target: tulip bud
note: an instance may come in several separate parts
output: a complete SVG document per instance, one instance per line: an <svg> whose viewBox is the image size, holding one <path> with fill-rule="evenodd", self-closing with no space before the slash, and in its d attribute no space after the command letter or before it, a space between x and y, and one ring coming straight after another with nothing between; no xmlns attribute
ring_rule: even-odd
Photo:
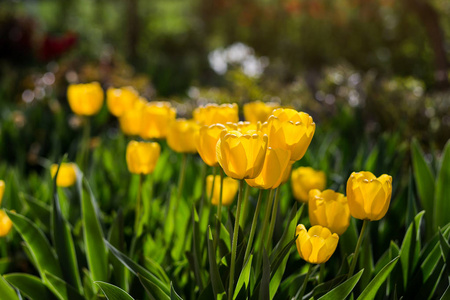
<svg viewBox="0 0 450 300"><path fill-rule="evenodd" d="M298 252L301 258L310 263L315 264L320 264L324 263L329 260L336 248L339 240L339 236L335 233L332 234L328 228L317 225L312 227L307 231L303 224L299 224L296 229L296 235L298 236L296 240L296 244Z"/></svg>
<svg viewBox="0 0 450 300"><path fill-rule="evenodd" d="M273 149L269 147L267 149L263 167L261 172L256 178L252 179L246 179L247 184L253 187L264 189L274 189L278 187L283 181L285 174L287 170L290 166L290 151L281 148L277 149Z"/></svg>
<svg viewBox="0 0 450 300"><path fill-rule="evenodd" d="M77 176L76 175L76 168L77 168L76 164L72 163L62 163L60 166L58 174L56 181L57 186L60 187L69 187L73 185L76 181ZM54 178L56 174L58 168L58 164L52 164L50 170L52 178Z"/></svg>
<svg viewBox="0 0 450 300"><path fill-rule="evenodd" d="M5 182L2 180L0 180L0 205L1 205L5 189Z"/></svg>
<svg viewBox="0 0 450 300"><path fill-rule="evenodd" d="M147 103L146 99L138 98L130 109L126 110L119 118L120 127L123 133L130 136L135 136L140 134L143 121L143 111Z"/></svg>
<svg viewBox="0 0 450 300"><path fill-rule="evenodd" d="M101 108L103 104L104 98L104 94L103 90L98 82L91 82L93 83L81 84L72 84L68 86L67 94L69 105L71 109L75 114L80 115L90 116L98 113Z"/></svg>
<svg viewBox="0 0 450 300"><path fill-rule="evenodd" d="M227 128L221 124L214 124L210 126L204 126L200 128L199 133L197 139L197 150L200 156L207 165L212 166L217 166L218 164L216 153L216 146L220 136L221 131L225 130Z"/></svg>
<svg viewBox="0 0 450 300"><path fill-rule="evenodd" d="M138 100L139 96L137 92L134 88L130 87L125 87L117 89L113 88L108 88L107 93L107 105L109 110L114 116L119 117L125 112L133 108L135 102Z"/></svg>
<svg viewBox="0 0 450 300"><path fill-rule="evenodd" d="M178 119L169 123L169 127L167 135L167 142L170 148L175 151L181 153L197 153L196 140L198 137L199 126L194 120Z"/></svg>
<svg viewBox="0 0 450 300"><path fill-rule="evenodd" d="M260 132L256 132L252 134L243 134L238 131L231 131L225 130L222 131L216 147L217 160L227 175L235 179L252 179L258 176L263 168L265 155L267 148L267 136Z"/></svg>
<svg viewBox="0 0 450 300"><path fill-rule="evenodd" d="M12 222L8 216L4 211L5 210L0 210L0 237L5 237L10 231L12 227Z"/></svg>
<svg viewBox="0 0 450 300"><path fill-rule="evenodd" d="M204 106L199 107L194 110L193 115L194 119L201 125L210 125L218 123L222 124L226 124L227 122L236 123L239 121L238 108L237 104L233 103L234 104L224 104L220 105L214 104L208 104Z"/></svg>
<svg viewBox="0 0 450 300"><path fill-rule="evenodd" d="M271 114L272 114L273 110L279 107L278 103L273 102L269 102L265 103L260 101L256 101L245 104L243 108L244 116L246 120L252 123L261 122L266 122Z"/></svg>
<svg viewBox="0 0 450 300"><path fill-rule="evenodd" d="M166 138L169 124L176 118L176 111L169 102L149 102L143 109L141 132L141 137L145 139L160 138Z"/></svg>
<svg viewBox="0 0 450 300"><path fill-rule="evenodd" d="M298 112L292 109L282 109L280 108L273 111L273 114L263 126L262 131L269 135L269 147L276 148L283 148L291 151L291 160L294 161L300 160L304 155L313 137L315 130L315 124L310 116L303 112Z"/></svg>
<svg viewBox="0 0 450 300"><path fill-rule="evenodd" d="M326 227L332 232L341 235L346 231L350 223L350 213L346 197L342 194L331 190L326 190L322 192L318 189L314 189L309 192L309 199L308 206L310 222L312 226L319 225Z"/></svg>
<svg viewBox="0 0 450 300"><path fill-rule="evenodd" d="M350 213L354 218L364 220L379 220L384 217L389 207L392 191L392 177L388 175L384 174L377 178L375 175L370 172L361 171L363 172L353 172L349 178L347 184L347 196Z"/></svg>
<svg viewBox="0 0 450 300"><path fill-rule="evenodd" d="M233 202L237 193L239 186L239 182L229 177L225 177L223 181L222 201L222 205L227 206L231 205ZM214 181L214 190L212 195L211 202L214 205L218 205L220 200L220 185L221 181L220 179L220 175L212 176L214 175L208 175L206 179L206 189L208 197L211 197L211 190Z"/></svg>
<svg viewBox="0 0 450 300"><path fill-rule="evenodd" d="M297 201L307 202L309 198L309 191L313 189L317 189L321 190L325 189L326 183L326 177L325 173L321 171L317 171L309 167L300 167L292 171L291 183L293 194Z"/></svg>
<svg viewBox="0 0 450 300"><path fill-rule="evenodd" d="M160 155L160 145L155 142L145 142L129 141L126 151L126 159L129 172L135 174L144 174L144 175L152 173L154 170L157 162Z"/></svg>

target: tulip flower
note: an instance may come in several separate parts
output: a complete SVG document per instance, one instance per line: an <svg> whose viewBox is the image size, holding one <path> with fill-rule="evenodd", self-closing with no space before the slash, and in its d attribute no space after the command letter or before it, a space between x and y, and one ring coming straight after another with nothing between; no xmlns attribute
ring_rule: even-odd
<svg viewBox="0 0 450 300"><path fill-rule="evenodd" d="M256 178L252 179L246 179L247 184L253 187L264 189L274 189L278 187L282 182L285 174L290 165L290 151L281 148L275 149L268 147L267 149L263 167L261 172Z"/></svg>
<svg viewBox="0 0 450 300"><path fill-rule="evenodd" d="M196 144L197 150L200 156L206 164L213 167L218 165L216 154L216 146L218 141L220 137L220 133L227 128L221 124L214 124L210 126L202 126L199 131Z"/></svg>
<svg viewBox="0 0 450 300"><path fill-rule="evenodd" d="M315 124L310 116L303 112L298 112L292 109L284 109L280 108L274 110L273 113L268 120L263 126L262 131L269 135L269 147L276 148L283 148L291 151L291 161L299 161L304 155L313 137L315 130Z"/></svg>
<svg viewBox="0 0 450 300"><path fill-rule="evenodd" d="M5 189L5 182L2 180L0 180L0 205L1 205Z"/></svg>
<svg viewBox="0 0 450 300"><path fill-rule="evenodd" d="M233 202L237 193L239 187L239 183L238 181L228 177L223 178L223 184L222 205L227 206L231 205ZM208 197L211 197L211 192L214 181L214 190L212 194L211 203L216 206L219 205L220 195L220 175L208 175L206 179L206 185L207 193Z"/></svg>
<svg viewBox="0 0 450 300"><path fill-rule="evenodd" d="M114 116L119 117L134 106L134 103L138 100L139 96L137 92L134 88L130 87L124 87L118 89L112 88L108 88L107 93L107 105L109 110Z"/></svg>
<svg viewBox="0 0 450 300"><path fill-rule="evenodd" d="M75 114L79 115L90 116L98 113L101 108L103 104L104 98L104 94L103 90L98 82L91 82L93 83L81 84L73 84L68 86L67 94L69 105L71 109Z"/></svg>
<svg viewBox="0 0 450 300"><path fill-rule="evenodd" d="M0 210L0 237L5 237L10 231L12 227L12 222L5 212L2 210Z"/></svg>
<svg viewBox="0 0 450 300"><path fill-rule="evenodd" d="M298 235L296 242L297 249L299 254L301 258L308 262L312 264L320 264L324 263L330 259L336 248L339 240L339 236L335 233L332 234L328 228L318 225L314 226L307 230L303 224L299 224L296 229L296 235Z"/></svg>
<svg viewBox="0 0 450 300"><path fill-rule="evenodd" d="M147 102L144 98L138 98L130 109L126 110L119 118L120 127L122 131L125 135L134 136L141 134L141 129L143 121L143 111L146 106Z"/></svg>
<svg viewBox="0 0 450 300"><path fill-rule="evenodd" d="M208 104L204 106L199 107L194 110L193 115L194 119L201 125L210 125L218 123L222 124L226 124L227 122L236 123L239 121L238 108L237 104L233 103L234 104L224 104L220 105L214 104Z"/></svg>
<svg viewBox="0 0 450 300"><path fill-rule="evenodd" d="M147 142L129 141L126 151L126 159L129 172L135 174L149 174L153 172L160 155L160 144L153 142Z"/></svg>
<svg viewBox="0 0 450 300"><path fill-rule="evenodd" d="M350 214L357 219L374 221L379 220L384 217L389 207L392 191L392 177L388 175L384 174L377 178L377 177L370 172L366 172L353 172L349 178L347 184L347 191L348 203L350 210Z"/></svg>
<svg viewBox="0 0 450 300"><path fill-rule="evenodd" d="M168 132L168 128L170 123L175 120L176 116L176 111L169 102L149 102L144 108L142 112L142 116L141 137L145 139L160 138L166 138Z"/></svg>
<svg viewBox="0 0 450 300"><path fill-rule="evenodd" d="M325 189L326 183L326 177L325 173L321 171L317 171L310 167L300 167L292 171L291 182L292 189L294 197L298 201L307 202L309 198L309 191L313 189L317 189L321 190Z"/></svg>
<svg viewBox="0 0 450 300"><path fill-rule="evenodd" d="M77 168L76 164L72 163L62 163L60 166L56 181L57 186L60 187L69 187L75 184L77 176L76 175L76 168ZM52 178L54 178L58 169L58 165L56 164L52 164L50 170Z"/></svg>
<svg viewBox="0 0 450 300"><path fill-rule="evenodd" d="M273 102L269 102L265 103L260 101L256 101L245 104L243 107L244 116L246 120L252 123L260 122L262 123L267 121L269 117L272 113L274 109L278 108L279 106L277 103Z"/></svg>
<svg viewBox="0 0 450 300"><path fill-rule="evenodd" d="M235 179L252 179L256 177L260 174L264 164L265 155L267 148L267 136L260 132L256 132L252 134L243 134L238 131L231 131L226 130L222 131L216 147L217 159L226 174Z"/></svg>
<svg viewBox="0 0 450 300"><path fill-rule="evenodd" d="M196 141L200 127L194 120L178 119L171 122L169 125L167 136L167 142L170 148L176 152L183 153L197 153Z"/></svg>
<svg viewBox="0 0 450 300"><path fill-rule="evenodd" d="M342 194L331 190L326 190L322 192L318 189L314 189L309 192L309 199L308 206L310 222L312 226L319 225L326 227L332 232L341 235L347 230L350 222L350 213L346 197Z"/></svg>

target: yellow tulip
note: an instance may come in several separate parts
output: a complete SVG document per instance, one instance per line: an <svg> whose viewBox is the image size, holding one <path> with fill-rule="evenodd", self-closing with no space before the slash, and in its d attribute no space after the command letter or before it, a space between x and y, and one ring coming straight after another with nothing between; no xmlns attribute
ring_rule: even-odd
<svg viewBox="0 0 450 300"><path fill-rule="evenodd" d="M238 110L238 105L234 103L232 104L224 104L220 105L214 104L208 104L204 106L199 107L194 110L193 115L194 119L201 125L210 125L218 123L225 124L229 122L233 123L237 123L239 121Z"/></svg>
<svg viewBox="0 0 450 300"><path fill-rule="evenodd" d="M10 231L12 227L12 222L6 213L2 210L0 210L0 237L5 237Z"/></svg>
<svg viewBox="0 0 450 300"><path fill-rule="evenodd" d="M243 134L238 131L231 131L225 130L222 131L216 147L217 160L227 175L235 179L252 179L258 176L263 168L266 150L267 150L267 136L260 132L255 132L251 134Z"/></svg>
<svg viewBox="0 0 450 300"><path fill-rule="evenodd" d="M1 205L5 189L5 182L2 180L0 180L0 205Z"/></svg>
<svg viewBox="0 0 450 300"><path fill-rule="evenodd" d="M298 235L296 242L297 249L299 254L301 258L310 263L315 264L320 264L324 263L329 260L336 248L339 240L339 236L335 233L332 234L328 228L318 225L314 226L307 230L303 224L299 224L296 229L296 235Z"/></svg>
<svg viewBox="0 0 450 300"><path fill-rule="evenodd" d="M269 102L265 103L260 101L256 101L245 104L243 107L244 116L246 120L253 123L260 122L266 122L271 114L272 114L273 110L279 107L278 103L273 102Z"/></svg>
<svg viewBox="0 0 450 300"><path fill-rule="evenodd" d="M222 205L227 206L231 205L233 202L237 193L239 186L239 182L229 177L225 177L223 181ZM214 175L208 175L206 179L206 185L207 193L208 197L211 197L211 190L214 181L214 189L213 194L210 202L214 205L219 205L220 197L220 175L212 176Z"/></svg>
<svg viewBox="0 0 450 300"><path fill-rule="evenodd" d="M220 136L221 132L227 128L221 124L214 124L209 126L203 126L200 128L198 136L196 140L197 142L196 147L197 145L197 150L200 156L207 165L212 166L217 166L218 164L216 153L216 146Z"/></svg>
<svg viewBox="0 0 450 300"><path fill-rule="evenodd" d="M291 160L294 161L300 160L304 155L313 137L315 130L315 124L310 116L303 112L298 112L292 109L284 109L280 108L274 110L273 113L268 120L263 126L262 131L268 134L269 138L269 147L276 148L283 148L291 151Z"/></svg>
<svg viewBox="0 0 450 300"><path fill-rule="evenodd" d="M256 178L252 179L246 179L247 184L253 187L264 189L274 189L278 187L283 181L285 174L287 170L290 166L290 151L281 148L275 149L268 147L267 149L263 167L261 172Z"/></svg>
<svg viewBox="0 0 450 300"><path fill-rule="evenodd" d="M311 225L320 225L328 228L332 232L342 235L348 228L350 220L350 212L346 197L342 194L329 189L322 192L318 189L314 189L309 192L309 201L308 203L309 217Z"/></svg>
<svg viewBox="0 0 450 300"><path fill-rule="evenodd" d="M141 98L137 98L139 99L133 104L132 108L125 111L119 118L120 127L123 133L130 136L135 136L140 134L143 121L143 111L147 103L146 99Z"/></svg>
<svg viewBox="0 0 450 300"><path fill-rule="evenodd" d="M104 98L104 94L103 90L98 82L91 82L93 83L81 84L73 84L68 86L67 94L69 105L71 109L75 114L79 115L90 116L98 113L101 108L103 104Z"/></svg>
<svg viewBox="0 0 450 300"><path fill-rule="evenodd" d="M294 196L297 201L307 202L309 198L309 191L313 189L317 189L321 190L325 189L326 183L326 177L325 173L321 171L317 171L310 167L300 167L292 171L291 181L292 191Z"/></svg>
<svg viewBox="0 0 450 300"><path fill-rule="evenodd" d="M127 146L126 153L126 159L129 172L135 174L149 174L153 172L160 155L160 145L155 142L146 142L130 141Z"/></svg>
<svg viewBox="0 0 450 300"><path fill-rule="evenodd" d="M200 127L194 120L178 119L171 122L169 125L167 136L167 142L170 148L176 152L183 153L197 153L196 141Z"/></svg>
<svg viewBox="0 0 450 300"><path fill-rule="evenodd" d="M76 181L77 176L76 175L76 168L77 168L76 164L72 163L62 163L60 167L58 175L56 181L57 186L60 187L69 187L73 185ZM54 178L56 174L58 168L58 164L52 164L50 170L52 178Z"/></svg>
<svg viewBox="0 0 450 300"><path fill-rule="evenodd" d="M107 105L109 110L114 116L119 117L129 110L133 108L135 102L138 100L139 96L137 92L134 88L130 87L125 87L117 89L113 88L108 88L107 93Z"/></svg>
<svg viewBox="0 0 450 300"><path fill-rule="evenodd" d="M350 214L355 218L363 220L379 220L384 217L389 207L392 191L392 177L388 175L384 174L377 178L375 175L370 172L363 172L353 172L349 178L347 184L347 195Z"/></svg>
<svg viewBox="0 0 450 300"><path fill-rule="evenodd" d="M169 102L149 102L144 108L142 118L141 137L145 139L160 138L166 138L168 131L168 127L171 122L176 119L176 111Z"/></svg>

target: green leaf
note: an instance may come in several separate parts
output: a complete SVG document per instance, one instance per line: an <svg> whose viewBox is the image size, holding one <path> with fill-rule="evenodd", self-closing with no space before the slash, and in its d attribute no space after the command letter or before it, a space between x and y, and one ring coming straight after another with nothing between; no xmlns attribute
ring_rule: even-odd
<svg viewBox="0 0 450 300"><path fill-rule="evenodd" d="M171 293L170 298L172 300L183 300L176 292L173 286L172 282L170 282L171 289Z"/></svg>
<svg viewBox="0 0 450 300"><path fill-rule="evenodd" d="M6 210L6 213L13 223L15 229L19 232L26 243L41 275L43 277L45 270L56 276L61 277L61 270L55 253L44 234L38 227L27 218L21 215Z"/></svg>
<svg viewBox="0 0 450 300"><path fill-rule="evenodd" d="M435 227L439 226L443 226L450 222L450 216L449 212L450 210L450 139L446 144L443 151L443 155L441 161L440 171L437 178L436 187L435 199L434 214Z"/></svg>
<svg viewBox="0 0 450 300"><path fill-rule="evenodd" d="M56 294L59 299L64 300L70 299L71 300L83 300L84 298L80 293L79 295L78 291L68 284L63 280L61 278L57 277L52 274L51 274L47 272L46 271L44 275L49 285L49 288Z"/></svg>
<svg viewBox="0 0 450 300"><path fill-rule="evenodd" d="M412 172L410 168L409 173L409 177L408 192L407 196L408 202L407 207L407 211L405 219L405 227L407 227L413 222L414 218L417 214L417 209L414 194L413 188L414 186L414 182Z"/></svg>
<svg viewBox="0 0 450 300"><path fill-rule="evenodd" d="M444 261L446 265L447 273L448 276L450 276L450 268L449 264L450 260L450 245L447 240L442 233L441 229L440 231L439 229L439 234L441 254Z"/></svg>
<svg viewBox="0 0 450 300"><path fill-rule="evenodd" d="M137 274L138 277L141 283L147 292L153 299L158 300L170 300L170 296L166 293L158 286L156 284L140 274Z"/></svg>
<svg viewBox="0 0 450 300"><path fill-rule="evenodd" d="M114 256L126 266L132 273L136 275L140 274L142 278L143 277L152 282L159 288L169 297L170 291L169 286L163 282L159 279L155 275L136 263L128 257L106 241L104 242Z"/></svg>
<svg viewBox="0 0 450 300"><path fill-rule="evenodd" d="M23 294L27 297L33 300L48 299L48 300L57 299L52 293L38 277L29 274L15 273L7 274L3 276L9 283L17 288Z"/></svg>
<svg viewBox="0 0 450 300"><path fill-rule="evenodd" d="M253 254L250 254L250 255L242 270L241 271L235 290L233 297L235 300L240 291L245 284L245 288L248 289L250 277Z"/></svg>
<svg viewBox="0 0 450 300"><path fill-rule="evenodd" d="M204 286L202 278L202 270L200 266L201 255L200 250L200 244L199 219L198 214L195 208L195 206L193 206L192 211L193 245L192 253L193 255L193 263L194 275L200 290L204 290Z"/></svg>
<svg viewBox="0 0 450 300"><path fill-rule="evenodd" d="M323 296L318 299L321 300L327 300L344 299L351 293L354 287L355 287L364 271L364 269L362 269L356 274Z"/></svg>
<svg viewBox="0 0 450 300"><path fill-rule="evenodd" d="M444 292L440 299L441 300L450 300L450 284Z"/></svg>
<svg viewBox="0 0 450 300"><path fill-rule="evenodd" d="M367 300L374 299L379 289L379 288L387 278L397 263L397 262L400 257L396 257L383 268L367 286L357 299L360 300Z"/></svg>
<svg viewBox="0 0 450 300"><path fill-rule="evenodd" d="M424 210L428 212L425 217L427 225L427 233L428 239L432 235L434 227L433 222L434 200L434 196L435 180L431 170L424 157L425 157L421 148L419 144L416 139L414 139L411 146L414 175L417 185L417 189L420 197L420 201Z"/></svg>
<svg viewBox="0 0 450 300"><path fill-rule="evenodd" d="M400 253L400 259L402 267L403 273L403 282L405 289L409 278L412 274L412 270L414 270L418 262L421 247L420 238L420 224L425 211L421 211L421 212L417 214L408 229L403 240Z"/></svg>
<svg viewBox="0 0 450 300"><path fill-rule="evenodd" d="M52 235L55 248L57 254L64 280L81 292L82 288L80 276L78 270L78 266L74 244L69 226L62 213L58 195L56 180L59 172L60 165L59 165L55 176L53 180L53 190L52 213Z"/></svg>
<svg viewBox="0 0 450 300"><path fill-rule="evenodd" d="M5 299L12 300L19 300L19 298L17 294L16 294L14 290L2 276L0 276L0 293Z"/></svg>
<svg viewBox="0 0 450 300"><path fill-rule="evenodd" d="M264 246L263 248L263 266L262 275L259 293L259 299L265 300L269 300L270 298L270 292L269 288L270 284L270 262L266 251Z"/></svg>
<svg viewBox="0 0 450 300"><path fill-rule="evenodd" d="M108 300L134 300L134 298L132 297L126 292L122 289L109 283L98 281L93 282L98 285Z"/></svg>
<svg viewBox="0 0 450 300"><path fill-rule="evenodd" d="M83 233L85 245L87 260L90 272L91 272L93 281L104 281L108 280L108 269L107 250L104 243L104 236L99 221L100 219L95 198L87 183L84 179L81 171L77 170L77 185L79 194L81 197L81 203L83 227Z"/></svg>
<svg viewBox="0 0 450 300"><path fill-rule="evenodd" d="M124 225L123 214L121 208L117 214L111 226L108 236L108 240L110 244L111 244L121 251L125 248L124 235L123 231ZM127 277L128 272L123 264L111 253L109 253L110 262L113 267L113 271L112 275L114 278L114 283L123 289L128 290L128 286Z"/></svg>
<svg viewBox="0 0 450 300"><path fill-rule="evenodd" d="M20 192L19 197L22 198L23 203L24 201L29 207L29 212L33 219L37 219L47 228L48 224L50 224L51 216L51 209L48 205L43 202L38 200L31 196Z"/></svg>
<svg viewBox="0 0 450 300"><path fill-rule="evenodd" d="M212 288L213 289L214 297L217 298L217 296L225 291L220 275L218 267L216 261L216 257L213 244L213 238L210 227L208 227L208 255L210 270L210 276Z"/></svg>

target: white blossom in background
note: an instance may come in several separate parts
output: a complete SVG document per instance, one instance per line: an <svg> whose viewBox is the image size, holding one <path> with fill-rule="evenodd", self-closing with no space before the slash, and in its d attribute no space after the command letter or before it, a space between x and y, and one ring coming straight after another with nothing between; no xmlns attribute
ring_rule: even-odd
<svg viewBox="0 0 450 300"><path fill-rule="evenodd" d="M235 43L224 49L220 48L216 49L210 52L208 56L209 63L211 67L217 74L221 75L225 74L230 67L239 67L246 76L253 77L260 77L270 62L267 57L256 57L252 48L242 43Z"/></svg>

